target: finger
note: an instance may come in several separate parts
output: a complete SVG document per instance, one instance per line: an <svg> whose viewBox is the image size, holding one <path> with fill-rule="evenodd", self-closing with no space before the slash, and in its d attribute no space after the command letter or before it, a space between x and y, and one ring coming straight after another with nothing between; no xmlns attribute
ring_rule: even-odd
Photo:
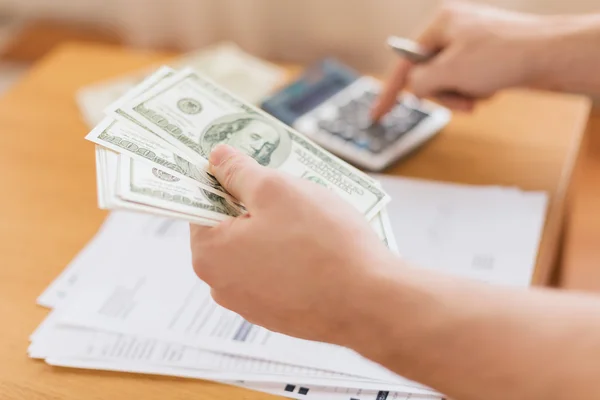
<svg viewBox="0 0 600 400"><path fill-rule="evenodd" d="M382 92L371 111L371 118L373 122L377 122L393 108L397 100L399 94L405 87L408 75L412 65L408 60L401 59L396 66L393 72L384 87Z"/></svg>
<svg viewBox="0 0 600 400"><path fill-rule="evenodd" d="M228 306L227 297L222 294L223 293L213 288L211 288L211 296L214 302L221 306L221 307L229 309L227 306Z"/></svg>
<svg viewBox="0 0 600 400"><path fill-rule="evenodd" d="M371 111L370 115L373 122L377 122L393 108L401 91L406 87L408 75L414 65L406 59L401 59L396 66L393 72L385 85L380 96ZM417 37L417 42L429 52L437 52L445 46L445 17L446 13L443 11L438 11L431 20Z"/></svg>
<svg viewBox="0 0 600 400"><path fill-rule="evenodd" d="M451 72L456 70L455 64L456 56L456 50L448 49L439 54L430 62L426 64L418 65L412 68L407 79L407 84L416 96L422 98L433 97L444 92L454 91L454 81L455 75Z"/></svg>
<svg viewBox="0 0 600 400"><path fill-rule="evenodd" d="M443 93L435 97L437 101L448 108L459 111L470 112L474 110L476 102L475 99L455 94L445 94Z"/></svg>
<svg viewBox="0 0 600 400"><path fill-rule="evenodd" d="M257 184L264 175L268 174L269 170L261 166L252 158L227 145L218 145L211 153L209 161L211 166L211 171L213 174L226 190L248 207L253 207L250 203L257 186Z"/></svg>
<svg viewBox="0 0 600 400"><path fill-rule="evenodd" d="M464 95L451 89L452 86L446 82L446 74L443 68L435 64L415 68L412 72L409 78L409 85L415 96L422 98L435 98L442 104L447 107L455 110L466 111L473 111L477 99L470 96Z"/></svg>
<svg viewBox="0 0 600 400"><path fill-rule="evenodd" d="M407 77L407 82L414 95L421 98L433 97L436 92L441 91L442 83L440 75L436 73L437 68L430 65L425 65L421 66L418 66L412 69L408 78Z"/></svg>
<svg viewBox="0 0 600 400"><path fill-rule="evenodd" d="M193 246L197 245L201 245L211 240L222 231L227 230L233 223L239 219L239 218L228 217L228 218L211 226L201 225L194 223L190 223L190 241Z"/></svg>

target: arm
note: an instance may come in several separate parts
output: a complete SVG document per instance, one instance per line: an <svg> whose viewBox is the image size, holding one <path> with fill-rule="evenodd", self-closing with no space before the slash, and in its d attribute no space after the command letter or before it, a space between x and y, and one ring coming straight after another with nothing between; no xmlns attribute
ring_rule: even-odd
<svg viewBox="0 0 600 400"><path fill-rule="evenodd" d="M194 268L198 276L211 286L214 300L252 322L271 330L306 339L332 343L348 347L402 375L432 387L458 400L523 400L530 399L563 400L600 398L600 300L550 291L500 288L408 267L385 247L362 216L329 190L307 181L290 178L258 165L255 161L226 146L216 147L211 157L212 172L228 191L245 204L250 212L247 216L229 220L214 228L191 226L191 242ZM355 293L361 293L361 301L356 301Z"/></svg>
<svg viewBox="0 0 600 400"><path fill-rule="evenodd" d="M551 27L547 35L545 48L540 49L539 72L538 80L534 79L532 85L543 89L583 93L593 95L600 95L600 41L600 14L589 14L591 15L577 16L547 17Z"/></svg>
<svg viewBox="0 0 600 400"><path fill-rule="evenodd" d="M600 399L600 301L596 298L543 290L524 290L504 289L442 276L433 273L406 268L397 260L397 265L386 274L372 281L371 296L365 295L370 300L363 308L353 330L355 334L350 338L338 338L341 342L406 377L425 383L458 400L475 400L484 398L492 400L561 399Z"/></svg>
<svg viewBox="0 0 600 400"><path fill-rule="evenodd" d="M542 89L593 94L600 94L600 51L600 14L569 16L541 16L509 12L485 6L459 2L449 2L438 13L418 39L422 46L432 51L440 52L429 62L422 65L413 65L402 59L397 64L372 112L373 119L378 120L389 111L400 91L407 87L419 97L432 97L451 108L470 111L478 99L488 98L501 89L515 87L532 87ZM465 98L442 95L444 91L460 92Z"/></svg>

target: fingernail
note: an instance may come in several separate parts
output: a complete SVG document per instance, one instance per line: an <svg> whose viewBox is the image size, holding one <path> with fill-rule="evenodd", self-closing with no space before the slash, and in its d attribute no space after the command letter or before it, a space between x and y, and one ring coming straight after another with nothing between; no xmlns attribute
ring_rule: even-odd
<svg viewBox="0 0 600 400"><path fill-rule="evenodd" d="M229 145L224 144L220 144L215 147L212 151L209 158L209 163L213 166L218 166L224 161L236 153L235 149Z"/></svg>

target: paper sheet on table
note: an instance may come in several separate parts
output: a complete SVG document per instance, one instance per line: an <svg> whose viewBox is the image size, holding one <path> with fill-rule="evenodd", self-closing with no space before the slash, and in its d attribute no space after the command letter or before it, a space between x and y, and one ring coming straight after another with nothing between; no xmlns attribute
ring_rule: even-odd
<svg viewBox="0 0 600 400"><path fill-rule="evenodd" d="M100 365L119 365L133 370L142 368L141 372L146 372L148 368L163 369L170 375L201 379L207 379L220 381L243 380L255 382L286 383L292 382L305 385L320 385L324 387L342 386L348 389L377 390L395 390L416 393L412 388L366 380L359 377L345 376L341 374L315 370L289 365L285 365L197 350L177 343L162 342L153 338L147 338L74 328L53 326L52 321L48 321L32 338L33 342L28 350L30 357L44 359L52 365L72 367L80 361L84 366L94 362ZM51 315L48 320L54 319L55 315ZM415 391L419 393L429 393L426 391Z"/></svg>
<svg viewBox="0 0 600 400"><path fill-rule="evenodd" d="M168 367L194 369L193 377L205 379L241 379L265 382L290 382L293 378L295 383L334 387L338 385L348 388L363 389L409 390L413 393L432 393L431 391L395 384L384 384L358 377L282 364L243 358L208 352L172 343L167 343L151 338L63 327L52 330L56 312L52 314L32 336L33 343L29 350L32 357L42 358L53 357L60 360L68 357L114 363L129 362L139 362ZM71 296L79 300L78 296L68 293L79 289L87 290L90 284L96 285L104 280L111 281L115 275L126 273L127 269L120 261L132 256L135 262L127 264L148 268L154 258L151 253L146 259L136 257L140 253L150 251L144 249L158 249L161 254L178 253L170 245L187 248L188 233L187 225L168 221L161 218L134 214L118 213L111 216L89 246L39 299L41 303L51 307L64 305L65 298ZM95 258L111 242L116 244L101 258ZM141 237L141 242L131 238ZM63 297L54 296L58 291ZM120 254L124 251L129 253L124 256ZM191 271L191 265L184 269Z"/></svg>
<svg viewBox="0 0 600 400"><path fill-rule="evenodd" d="M448 267L445 271L498 283L526 286L530 280L544 215L546 198L543 194L525 194L511 189L450 186L423 182L390 180L383 179L383 185L392 186L396 193L390 211L396 218L403 217L402 224L394 224L401 254L409 260L423 266L434 268ZM216 306L210 299L208 288L200 282L190 284L191 278L165 272L165 268L158 267L155 278L136 276L124 277L120 285L135 298L135 307L130 309L126 301L113 306L128 308L127 318L119 318L101 313L105 302L116 301L110 296L115 289L112 284L86 293L64 316L63 322L98 329L107 329L125 333L137 334L152 331L157 337L207 349L359 375L375 379L395 382L395 376L347 349L289 338L249 324L238 316ZM158 305L153 302L154 293L162 288L169 300L160 302L160 312L152 311Z"/></svg>
<svg viewBox="0 0 600 400"><path fill-rule="evenodd" d="M540 192L523 192L514 188L490 187L448 184L378 175L374 175L393 199L388 208L399 251L404 259L418 266L492 283L521 287L530 286L544 225L548 201L548 194Z"/></svg>
<svg viewBox="0 0 600 400"><path fill-rule="evenodd" d="M547 199L543 193L523 193L515 189L489 188L449 185L384 177L378 177L394 199L389 207L391 218L402 256L418 265L494 283L521 286L529 284L543 225ZM94 274L82 273L81 265L88 265L93 261L100 265L105 251L88 248L72 264L44 295L39 298L40 303L45 305L60 304L68 289L95 280ZM187 236L186 227L160 218L144 220L147 228L135 231L135 223L126 224L132 231L123 230L125 236L134 236L138 234L157 237L168 237ZM127 249L127 242L108 237L102 239L102 230L94 241L106 241L97 247L106 249L109 245L115 253L117 248ZM330 387L333 379L326 373L312 382L316 384L323 378ZM278 382L286 381L287 375L281 369L282 375L270 374ZM89 361L115 366L116 362L105 359ZM148 216L126 214L126 218L143 220ZM236 327L249 332L255 327L244 326L242 321ZM68 360L58 358L57 362L76 363L82 360ZM236 377L243 378L245 372L238 370ZM135 336L129 335L127 340L136 340ZM160 364L160 368L173 368Z"/></svg>
<svg viewBox="0 0 600 400"><path fill-rule="evenodd" d="M236 314L217 305L210 296L210 288L196 277L191 266L191 257L188 240L161 240L155 243L148 238L146 250L107 255L106 267L98 269L106 274L94 276L94 285L77 292L77 301L70 303L61 313L60 323L70 325L130 334L143 335L150 333L154 337L205 349L328 370L404 384L412 384L348 349L332 345L302 340L271 332L263 328L248 323Z"/></svg>

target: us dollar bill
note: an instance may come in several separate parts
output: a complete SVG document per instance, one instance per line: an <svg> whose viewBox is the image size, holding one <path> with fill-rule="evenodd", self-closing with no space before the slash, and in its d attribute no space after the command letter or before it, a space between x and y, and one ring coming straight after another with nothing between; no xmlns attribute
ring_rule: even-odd
<svg viewBox="0 0 600 400"><path fill-rule="evenodd" d="M135 202L128 201L118 196L119 172L119 154L100 146L96 146L96 160L98 167L97 173L98 179L98 202L99 208L107 210L124 210L134 212L141 212L161 216L167 218L183 220L194 224L206 226L217 226L222 221L192 215Z"/></svg>
<svg viewBox="0 0 600 400"><path fill-rule="evenodd" d="M194 164L166 143L158 136L142 132L133 125L126 122L110 118L106 118L87 135L86 139L118 153L126 155L136 160L144 162L161 169L185 181L195 184L200 188L225 198L240 210L240 206L233 197L218 185L213 184L214 178L205 171Z"/></svg>
<svg viewBox="0 0 600 400"><path fill-rule="evenodd" d="M119 160L119 177L117 195L122 199L127 201L207 219L221 222L229 217L238 217L241 213L222 197L201 189L196 185L190 184L160 169L135 160L121 154Z"/></svg>
<svg viewBox="0 0 600 400"><path fill-rule="evenodd" d="M291 128L259 109L242 101L207 78L190 69L185 69L130 102L121 105L114 113L116 117L136 124L139 129L158 136L171 145L184 152L189 159L206 170L210 153L218 144L225 143L252 157L261 165L300 177L310 173L317 179L328 184L338 194L370 219L389 201L389 197L370 177L336 157ZM219 185L216 179L212 185Z"/></svg>
<svg viewBox="0 0 600 400"><path fill-rule="evenodd" d="M197 167L185 158L182 153L156 135L149 135L147 131L136 132L134 125L108 117L102 120L86 137L86 139L120 153L126 154L136 159L156 164L169 170L183 179L190 179L196 181L202 188L219 195L223 196L239 208L241 207L231 195L219 184L215 184L215 179L204 170ZM105 109L105 113L109 114L118 109L121 104L134 99L174 75L177 71L169 67L163 66L149 76Z"/></svg>

